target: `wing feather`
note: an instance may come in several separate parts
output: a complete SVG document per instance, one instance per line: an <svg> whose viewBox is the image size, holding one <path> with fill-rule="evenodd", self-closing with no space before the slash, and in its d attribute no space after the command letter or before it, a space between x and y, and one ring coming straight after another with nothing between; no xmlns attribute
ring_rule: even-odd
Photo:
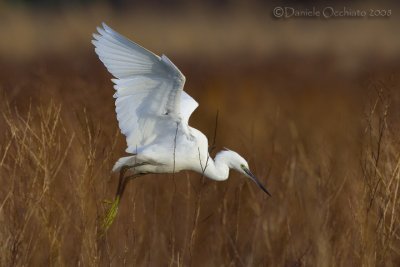
<svg viewBox="0 0 400 267"><path fill-rule="evenodd" d="M97 28L98 33L93 34L93 43L95 47L95 51L108 70L117 79L112 79L116 91L114 95L118 122L122 133L126 136L128 148L126 152L133 153L138 148L149 144L165 133L166 129L170 131L177 122L181 122L185 129L189 129L188 124L189 117L199 104L183 90L185 78L176 66L164 54L160 57L121 35L103 23L102 27Z"/></svg>

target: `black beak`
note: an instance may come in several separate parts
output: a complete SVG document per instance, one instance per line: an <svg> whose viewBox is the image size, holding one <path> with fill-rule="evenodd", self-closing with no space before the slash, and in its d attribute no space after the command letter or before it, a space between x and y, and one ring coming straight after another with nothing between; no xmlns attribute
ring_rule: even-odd
<svg viewBox="0 0 400 267"><path fill-rule="evenodd" d="M268 191L258 179L255 175L251 173L249 169L245 168L242 169L246 172L246 173L266 194L271 197L272 196Z"/></svg>

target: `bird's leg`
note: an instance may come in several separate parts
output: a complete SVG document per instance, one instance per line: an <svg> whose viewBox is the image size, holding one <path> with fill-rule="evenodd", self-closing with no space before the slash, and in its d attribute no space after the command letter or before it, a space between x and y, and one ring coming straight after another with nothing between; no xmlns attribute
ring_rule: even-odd
<svg viewBox="0 0 400 267"><path fill-rule="evenodd" d="M121 198L124 191L125 186L126 182L126 179L125 174L129 169L133 167L134 166L123 166L121 169L120 174L118 186L116 194L116 199Z"/></svg>
<svg viewBox="0 0 400 267"><path fill-rule="evenodd" d="M148 164L144 162L142 163L138 163L132 166L126 166L122 167L120 174L119 182L116 194L116 199L121 199L126 187L126 185L130 179L136 178L136 177L144 175L145 174L140 173L138 174L134 174L129 176L125 176L125 174L129 169L134 168Z"/></svg>
<svg viewBox="0 0 400 267"><path fill-rule="evenodd" d="M137 174L131 175L126 177L125 175L128 170L139 166L144 165L144 163L139 163L141 164L136 164L132 166L124 166L121 168L118 186L116 194L116 196L113 202L109 202L111 205L107 212L102 224L103 234L104 234L109 227L110 227L114 220L117 214L120 201L124 192L127 182L131 179L142 175L144 174Z"/></svg>
<svg viewBox="0 0 400 267"><path fill-rule="evenodd" d="M125 176L123 177L122 181L120 181L117 191L116 196L116 200L117 198L121 199L124 192L127 184L131 179L144 175L145 174L133 174L135 175Z"/></svg>

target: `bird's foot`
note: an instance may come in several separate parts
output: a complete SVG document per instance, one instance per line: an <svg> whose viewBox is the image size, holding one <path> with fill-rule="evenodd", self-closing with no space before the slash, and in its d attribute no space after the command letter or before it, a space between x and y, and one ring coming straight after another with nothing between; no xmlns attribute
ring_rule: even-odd
<svg viewBox="0 0 400 267"><path fill-rule="evenodd" d="M120 197L118 196L113 200L115 201L104 200L103 202L111 206L108 209L104 218L101 226L103 234L104 233L105 233L112 224L116 217L118 212L118 209L120 201Z"/></svg>

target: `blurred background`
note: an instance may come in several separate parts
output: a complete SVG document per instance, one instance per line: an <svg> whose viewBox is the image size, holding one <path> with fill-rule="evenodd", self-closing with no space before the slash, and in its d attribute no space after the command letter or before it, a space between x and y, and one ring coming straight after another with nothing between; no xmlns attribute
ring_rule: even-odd
<svg viewBox="0 0 400 267"><path fill-rule="evenodd" d="M389 1L267 1L209 0L205 1L159 0L143 1L51 0L10 0L0 2L0 83L2 115L0 119L0 241L0 265L123 266L396 266L400 265L399 137L399 103L400 39L398 28L400 20L398 3ZM185 90L201 104L189 122L213 140L216 116L219 111L215 153L225 146L247 157L251 167L274 196L269 199L249 181L234 172L228 181L219 183L202 178L199 174L184 172L174 175L152 175L130 182L115 223L104 237L98 233L106 207L101 201L114 197L118 176L109 173L113 163L125 152L125 139L119 132L114 111L112 77L98 59L91 44L92 34L102 22L155 53L167 55L187 77ZM363 17L323 17L290 15L293 10L308 12L325 9L341 11L366 11ZM276 7L287 10L286 17L276 18Z"/></svg>

